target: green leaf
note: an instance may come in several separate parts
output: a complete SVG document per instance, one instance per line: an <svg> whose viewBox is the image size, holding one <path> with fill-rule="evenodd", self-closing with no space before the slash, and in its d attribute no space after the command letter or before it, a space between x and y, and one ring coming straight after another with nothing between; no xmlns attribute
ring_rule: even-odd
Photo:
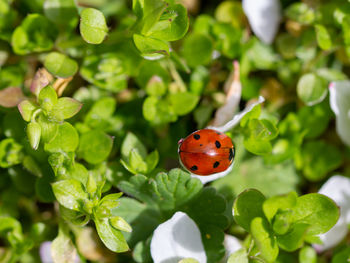
<svg viewBox="0 0 350 263"><path fill-rule="evenodd" d="M126 232L124 235L127 240L128 244L132 247L140 241L144 241L151 235L154 230L162 221L161 216L158 210L154 209L147 205L139 202L132 198L124 197L119 199L120 205L112 210L112 216L120 216L124 218L131 226L133 230L130 234ZM136 248L135 247L134 252L135 252Z"/></svg>
<svg viewBox="0 0 350 263"><path fill-rule="evenodd" d="M145 175L138 174L133 176L128 180L130 181L121 181L118 186L120 190L129 195L134 197L139 200L148 204L153 205L155 204L152 195L148 181L148 179Z"/></svg>
<svg viewBox="0 0 350 263"><path fill-rule="evenodd" d="M134 260L138 263L152 262L152 260L150 252L150 245L151 239L146 239L148 240L138 242L134 247L132 255Z"/></svg>
<svg viewBox="0 0 350 263"><path fill-rule="evenodd" d="M40 142L41 134L41 126L36 122L30 122L27 126L27 131L26 129L27 134L31 147L35 150L37 150Z"/></svg>
<svg viewBox="0 0 350 263"><path fill-rule="evenodd" d="M91 196L95 196L94 195L97 189L97 185L95 180L92 174L89 174L88 179L86 183L86 189L87 193Z"/></svg>
<svg viewBox="0 0 350 263"><path fill-rule="evenodd" d="M240 249L231 254L229 258L228 259L227 263L249 263L248 255L245 249L241 248L243 249Z"/></svg>
<svg viewBox="0 0 350 263"><path fill-rule="evenodd" d="M294 221L305 224L309 225L307 232L308 235L316 235L327 232L329 229L335 225L339 217L339 209L333 200L323 195L315 193L311 193L313 194L308 194L298 197L296 205L293 210L294 212Z"/></svg>
<svg viewBox="0 0 350 263"><path fill-rule="evenodd" d="M315 11L305 3L294 3L287 8L286 13L287 17L288 17L300 23L305 24L311 24L315 19Z"/></svg>
<svg viewBox="0 0 350 263"><path fill-rule="evenodd" d="M67 78L71 76L75 75L78 70L78 65L76 61L72 59L65 55L58 52L51 52L45 57L44 64L45 68L51 73L56 76L62 78Z"/></svg>
<svg viewBox="0 0 350 263"><path fill-rule="evenodd" d="M177 117L175 113L173 108L168 102L164 100L160 100L156 97L150 96L152 97L147 97L143 104L143 115L145 119L149 121L153 124L158 125L166 123L173 122L177 120Z"/></svg>
<svg viewBox="0 0 350 263"><path fill-rule="evenodd" d="M200 97L197 95L187 92L178 92L180 93L169 94L168 98L170 103L174 110L175 114L181 116L181 115L185 115L192 111L194 109L198 102Z"/></svg>
<svg viewBox="0 0 350 263"><path fill-rule="evenodd" d="M38 97L38 101L42 109L43 109L46 111L50 111L56 104L58 100L57 94L55 90L51 85L47 86L41 90Z"/></svg>
<svg viewBox="0 0 350 263"><path fill-rule="evenodd" d="M86 8L81 12L80 17L81 17L80 24L80 32L83 38L87 43L94 44L98 44L102 43L106 36L108 32L108 27L107 27L105 18L102 12L96 9L92 8Z"/></svg>
<svg viewBox="0 0 350 263"><path fill-rule="evenodd" d="M154 170L158 163L159 159L159 154L157 150L155 150L149 154L146 158L147 168L147 173L152 172L150 171Z"/></svg>
<svg viewBox="0 0 350 263"><path fill-rule="evenodd" d="M54 262L60 262L65 263L74 262L74 261L77 256L77 252L68 231L67 226L60 225L59 230L58 236L54 239L51 245L51 255Z"/></svg>
<svg viewBox="0 0 350 263"><path fill-rule="evenodd" d="M350 248L348 247L347 247L343 249L339 252L334 255L332 259L331 263L341 263L349 261L350 257Z"/></svg>
<svg viewBox="0 0 350 263"><path fill-rule="evenodd" d="M255 140L254 137L249 137L244 139L244 146L248 151L257 155L265 155L271 152L272 150L272 146L270 142L266 140Z"/></svg>
<svg viewBox="0 0 350 263"><path fill-rule="evenodd" d="M34 112L37 108L37 107L34 102L33 102L29 100L23 100L22 102L18 104L18 108L21 114L23 119L28 122L30 121L32 116Z"/></svg>
<svg viewBox="0 0 350 263"><path fill-rule="evenodd" d="M251 223L254 218L260 217L264 218L264 214L262 208L265 198L263 194L257 190L253 189L247 189L237 196L234 202L233 209L234 218L237 223L242 227L249 232L250 231Z"/></svg>
<svg viewBox="0 0 350 263"><path fill-rule="evenodd" d="M186 206L184 210L197 224L200 230L204 247L207 255L208 262L218 262L225 254L225 247L223 246L224 234L224 229L226 229L228 225L229 219L227 215L228 209L226 200L213 187L204 187L196 197L192 199L190 203Z"/></svg>
<svg viewBox="0 0 350 263"><path fill-rule="evenodd" d="M321 49L325 50L329 50L332 46L332 41L331 36L328 31L326 27L320 24L316 25L315 26L316 34L318 45Z"/></svg>
<svg viewBox="0 0 350 263"><path fill-rule="evenodd" d="M306 246L299 251L299 262L302 263L317 263L317 254L315 250L312 247Z"/></svg>
<svg viewBox="0 0 350 263"><path fill-rule="evenodd" d="M316 138L322 134L327 128L331 117L331 113L329 109L329 102L327 101L313 106L307 107L303 107L297 112L299 122L301 126L305 132L305 138Z"/></svg>
<svg viewBox="0 0 350 263"><path fill-rule="evenodd" d="M273 218L279 210L285 210L292 209L295 205L298 197L296 193L294 192L290 192L290 193L283 195L275 196L268 199L264 201L263 206L263 210L266 217L271 224Z"/></svg>
<svg viewBox="0 0 350 263"><path fill-rule="evenodd" d="M343 157L339 149L333 145L326 143L323 141L309 141L301 148L301 152L299 157L301 161L300 166L304 175L308 180L313 181L317 181L322 180L326 176L328 172L332 171L340 166L343 162Z"/></svg>
<svg viewBox="0 0 350 263"><path fill-rule="evenodd" d="M186 258L184 259L181 260L177 262L179 263L199 263L196 259L190 258Z"/></svg>
<svg viewBox="0 0 350 263"><path fill-rule="evenodd" d="M69 179L67 180L63 180L56 182L52 184L52 188L55 196L59 203L66 208L78 211L82 211L82 208L84 201L88 199L88 195L85 191L81 182L77 180L73 179Z"/></svg>
<svg viewBox="0 0 350 263"><path fill-rule="evenodd" d="M278 131L275 125L270 121L266 119L260 119L262 120L255 119L253 119L248 122L248 128L249 128L251 132L251 136L258 140L271 140L277 137L278 133Z"/></svg>
<svg viewBox="0 0 350 263"><path fill-rule="evenodd" d="M54 139L48 143L46 143L44 147L45 151L52 152L50 153L56 152L60 152L62 151L67 153L69 152L73 152L77 149L79 142L79 137L77 132L75 128L70 124L66 122L63 123L58 126L58 132Z"/></svg>
<svg viewBox="0 0 350 263"><path fill-rule="evenodd" d="M51 118L53 118L58 121L62 121L62 120L71 118L79 112L82 106L82 103L72 98L66 97L62 97L61 99L60 97L50 113L49 114Z"/></svg>
<svg viewBox="0 0 350 263"><path fill-rule="evenodd" d="M294 251L302 246L305 238L308 227L308 225L303 223L297 223L292 227L291 231L287 232L286 234L277 236L278 243L280 247L281 248L286 251Z"/></svg>
<svg viewBox="0 0 350 263"><path fill-rule="evenodd" d="M105 97L96 101L85 116L84 122L90 126L91 127L96 128L101 127L105 127L105 123L111 118L115 110L116 106L116 100L113 98L109 97Z"/></svg>
<svg viewBox="0 0 350 263"><path fill-rule="evenodd" d="M277 212L272 223L272 228L275 234L278 235L283 235L287 233L291 229L293 221L293 212L294 211L285 209Z"/></svg>
<svg viewBox="0 0 350 263"><path fill-rule="evenodd" d="M161 39L167 41L175 41L181 39L186 33L188 29L189 25L189 20L187 14L187 9L183 5L179 4L174 4L176 5L171 5L167 7L166 12L162 14L159 21L153 25L147 33L147 34L154 38Z"/></svg>
<svg viewBox="0 0 350 263"><path fill-rule="evenodd" d="M129 249L128 245L122 233L118 230L117 230L113 227L111 225L108 218L104 218L102 219L96 219L95 222L96 228L99 236L107 248L114 252L119 253L128 251Z"/></svg>
<svg viewBox="0 0 350 263"><path fill-rule="evenodd" d="M74 0L45 0L43 8L44 8L44 13L47 18L53 22L59 25L67 25L72 23L72 21L77 20L78 16L77 8L75 4Z"/></svg>
<svg viewBox="0 0 350 263"><path fill-rule="evenodd" d="M297 92L298 96L306 105L311 106L320 102L324 99L327 94L327 87L325 81L314 73L307 73L302 76L299 80L297 86Z"/></svg>
<svg viewBox="0 0 350 263"><path fill-rule="evenodd" d="M8 139L3 139L0 143L0 167L5 168L7 168L13 166L22 162L23 158L23 154L22 150L23 146L19 144L12 138L6 138Z"/></svg>
<svg viewBox="0 0 350 263"><path fill-rule="evenodd" d="M228 224L228 219L225 214L226 210L226 201L223 196L218 193L215 188L211 187L204 187L200 192L197 197L193 199L187 209L186 213L201 226L202 225L214 225L222 229L226 228Z"/></svg>
<svg viewBox="0 0 350 263"><path fill-rule="evenodd" d="M131 226L121 217L120 216L116 216L109 219L111 226L118 230L127 232L131 232L132 230Z"/></svg>
<svg viewBox="0 0 350 263"><path fill-rule="evenodd" d="M155 180L151 182L151 187L154 199L157 203L160 209L166 211L173 211L177 208L181 207L197 195L202 188L202 184L198 179L192 178L189 174L185 172L180 169L171 169L168 174L164 173L158 173L155 178Z"/></svg>
<svg viewBox="0 0 350 263"><path fill-rule="evenodd" d="M40 114L38 120L36 121L40 124L41 130L41 137L43 142L45 143L49 143L55 138L58 133L59 129L59 124L55 122L50 121L47 116L43 115L45 114Z"/></svg>
<svg viewBox="0 0 350 263"><path fill-rule="evenodd" d="M162 78L155 75L149 80L146 86L146 92L148 95L155 96L161 96L165 94L167 90L167 88Z"/></svg>
<svg viewBox="0 0 350 263"><path fill-rule="evenodd" d="M350 45L350 20L348 16L345 16L343 20L342 21L341 25L342 25L343 36L345 45L348 46Z"/></svg>
<svg viewBox="0 0 350 263"><path fill-rule="evenodd" d="M93 164L97 164L105 161L108 157L112 149L113 143L113 139L102 131L98 130L93 130L83 134L80 139L79 149L78 151L82 158L89 163Z"/></svg>
<svg viewBox="0 0 350 263"><path fill-rule="evenodd" d="M261 104L258 104L252 108L251 111L247 112L243 117L240 122L240 126L242 127L246 126L249 122L249 121L254 119L258 119L261 113Z"/></svg>
<svg viewBox="0 0 350 263"><path fill-rule="evenodd" d="M145 161L144 161L142 157L136 149L132 149L130 152L129 159L129 163L133 171L136 171L136 173L143 173L143 174L147 172L147 165Z"/></svg>
<svg viewBox="0 0 350 263"><path fill-rule="evenodd" d="M11 217L5 216L0 216L0 233L5 233L9 231L14 232L20 234L22 233L22 228L20 222L15 219Z"/></svg>
<svg viewBox="0 0 350 263"><path fill-rule="evenodd" d="M251 227L250 225L251 233L252 235L256 244L259 249L260 253L259 257L260 257L268 262L275 262L279 252L279 250L276 238L271 230L267 220L260 217L255 217L251 222Z"/></svg>
<svg viewBox="0 0 350 263"><path fill-rule="evenodd" d="M167 4L166 3L162 1L148 0L143 0L144 3L142 24L143 24L141 32L143 35L147 35L148 32L160 18L162 14L166 8Z"/></svg>
<svg viewBox="0 0 350 263"><path fill-rule="evenodd" d="M147 151L145 147L142 142L138 139L136 135L129 131L123 141L121 148L121 152L123 159L128 160L130 154L133 149L134 149L140 154L143 159L145 159L147 155Z"/></svg>
<svg viewBox="0 0 350 263"><path fill-rule="evenodd" d="M190 67L195 67L201 65L208 65L211 60L213 49L213 45L212 41L208 36L201 34L190 34L184 41L182 54L185 59Z"/></svg>
<svg viewBox="0 0 350 263"><path fill-rule="evenodd" d="M58 34L55 25L50 22L47 18L39 14L29 14L22 22L20 26L15 29L12 35L11 42L12 47L15 53L21 55L25 55L34 52L39 52L51 50L54 44L54 41Z"/></svg>
<svg viewBox="0 0 350 263"><path fill-rule="evenodd" d="M153 60L162 58L165 56L169 56L170 50L169 44L163 40L150 37L146 37L141 35L135 34L134 33L133 38L135 45L140 52L141 52L141 54L144 58Z"/></svg>

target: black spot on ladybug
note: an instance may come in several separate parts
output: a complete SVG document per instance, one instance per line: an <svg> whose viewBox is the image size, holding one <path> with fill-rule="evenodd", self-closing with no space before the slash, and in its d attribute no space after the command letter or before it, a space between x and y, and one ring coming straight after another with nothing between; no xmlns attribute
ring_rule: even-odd
<svg viewBox="0 0 350 263"><path fill-rule="evenodd" d="M234 153L232 148L230 148L229 159L230 162L234 157Z"/></svg>
<svg viewBox="0 0 350 263"><path fill-rule="evenodd" d="M200 144L200 146L203 146L203 144Z"/></svg>
<svg viewBox="0 0 350 263"><path fill-rule="evenodd" d="M220 163L217 161L213 164L213 168L217 168L218 167Z"/></svg>
<svg viewBox="0 0 350 263"><path fill-rule="evenodd" d="M198 170L198 167L195 165L191 167L190 170L194 171Z"/></svg>
<svg viewBox="0 0 350 263"><path fill-rule="evenodd" d="M215 141L216 148L220 148L221 147L221 143L219 141Z"/></svg>
<svg viewBox="0 0 350 263"><path fill-rule="evenodd" d="M221 135L221 133L220 132L216 132L216 134Z"/></svg>
<svg viewBox="0 0 350 263"><path fill-rule="evenodd" d="M200 139L200 135L198 134L194 134L193 136L195 140L199 140Z"/></svg>

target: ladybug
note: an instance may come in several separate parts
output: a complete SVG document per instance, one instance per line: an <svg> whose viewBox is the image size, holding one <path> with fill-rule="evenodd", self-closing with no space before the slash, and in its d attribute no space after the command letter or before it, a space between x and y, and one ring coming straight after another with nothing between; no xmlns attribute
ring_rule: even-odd
<svg viewBox="0 0 350 263"><path fill-rule="evenodd" d="M231 166L234 158L234 146L231 139L225 134L212 129L202 129L192 133L184 139L180 139L178 151L181 163L188 170L195 174L205 176L225 171Z"/></svg>

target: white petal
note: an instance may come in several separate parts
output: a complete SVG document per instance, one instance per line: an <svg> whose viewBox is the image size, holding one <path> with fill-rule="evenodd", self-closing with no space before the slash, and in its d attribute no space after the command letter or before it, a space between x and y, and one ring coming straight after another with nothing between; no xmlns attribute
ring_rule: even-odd
<svg viewBox="0 0 350 263"><path fill-rule="evenodd" d="M320 188L319 193L323 194L329 197L336 202L336 203L340 208L340 217L336 225L330 230L324 234L320 235L321 240L323 241L323 245L315 245L315 247L318 251L322 251L329 248L334 246L340 242L346 235L348 230L347 226L350 221L350 179L346 177L337 175L333 176Z"/></svg>
<svg viewBox="0 0 350 263"><path fill-rule="evenodd" d="M161 224L155 229L151 242L151 253L154 263L176 263L182 259L187 258L194 258L200 263L206 263L207 259L201 238L200 232L197 226L192 219L182 212L176 212L171 219Z"/></svg>
<svg viewBox="0 0 350 263"><path fill-rule="evenodd" d="M209 182L213 181L217 179L225 176L231 172L234 164L234 162L232 162L232 163L228 169L222 172L213 174L211 175L206 176L202 176L191 173L191 175L193 178L197 178L203 183L201 184L205 184Z"/></svg>
<svg viewBox="0 0 350 263"><path fill-rule="evenodd" d="M337 81L333 82L329 85L330 95L330 105L332 109L336 116L336 129L339 136L346 145L350 146L350 115L349 117L350 109L350 81Z"/></svg>
<svg viewBox="0 0 350 263"><path fill-rule="evenodd" d="M232 119L232 117L237 110L241 99L241 95L242 87L240 79L240 67L238 62L234 60L233 64L233 68L228 78L225 83L224 89L227 94L226 100L225 104L216 111L214 119L212 125L215 126L221 126L223 125Z"/></svg>
<svg viewBox="0 0 350 263"><path fill-rule="evenodd" d="M219 132L226 132L230 130L234 127L239 124L240 120L244 117L244 115L251 111L257 104L260 104L264 102L266 100L261 96L260 96L257 102L253 103L248 106L241 112L235 115L234 115L233 119L226 123L225 125L218 127L210 126L206 128L217 130Z"/></svg>
<svg viewBox="0 0 350 263"><path fill-rule="evenodd" d="M226 251L226 253L225 258L223 262L227 262L228 257L233 253L242 248L241 242L235 237L231 235L225 234L224 244Z"/></svg>
<svg viewBox="0 0 350 263"><path fill-rule="evenodd" d="M271 44L278 30L281 19L281 6L279 0L243 0L243 8L246 15L248 19L252 29L256 36L262 41L267 44Z"/></svg>
<svg viewBox="0 0 350 263"><path fill-rule="evenodd" d="M41 244L39 250L39 251L41 262L45 263L49 263L53 262L51 255L51 241L46 241L42 243Z"/></svg>

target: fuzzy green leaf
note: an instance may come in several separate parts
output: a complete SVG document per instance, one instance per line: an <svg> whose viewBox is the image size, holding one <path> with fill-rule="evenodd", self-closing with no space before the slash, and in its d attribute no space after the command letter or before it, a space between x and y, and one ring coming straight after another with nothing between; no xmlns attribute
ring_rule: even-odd
<svg viewBox="0 0 350 263"><path fill-rule="evenodd" d="M62 121L62 120L71 118L79 112L82 106L82 103L72 98L66 97L61 97L63 98L59 98L56 104L53 108L51 112L49 113L50 117L51 117L58 121Z"/></svg>
<svg viewBox="0 0 350 263"><path fill-rule="evenodd" d="M268 223L267 220L260 217L255 217L251 222L251 227L250 225L251 233L256 243L256 244L259 249L260 253L259 257L263 258L265 261L270 263L275 262L279 252L279 250L276 238L272 232Z"/></svg>
<svg viewBox="0 0 350 263"><path fill-rule="evenodd" d="M232 253L228 259L227 263L247 263L249 262L248 255L245 249L240 249L233 253Z"/></svg>
<svg viewBox="0 0 350 263"><path fill-rule="evenodd" d="M107 248L108 248L114 252L119 253L128 251L129 249L128 245L122 233L118 230L113 227L112 226L109 221L108 218L104 218L100 219L96 219L95 222L96 228L99 236Z"/></svg>
<svg viewBox="0 0 350 263"><path fill-rule="evenodd" d="M102 162L107 159L112 149L113 143L113 139L102 131L97 130L93 130L83 134L80 139L79 149L78 151L81 156L89 163L93 164L97 164Z"/></svg>
<svg viewBox="0 0 350 263"><path fill-rule="evenodd" d="M52 184L53 191L59 203L65 207L72 210L81 211L82 209L83 202L88 199L88 195L85 191L80 181L73 179L69 179L67 180L63 180L56 182Z"/></svg>
<svg viewBox="0 0 350 263"><path fill-rule="evenodd" d="M65 78L75 75L78 70L78 65L76 61L72 59L65 55L58 52L50 52L46 57L44 63L44 65L49 72L58 77Z"/></svg>
<svg viewBox="0 0 350 263"><path fill-rule="evenodd" d="M316 235L327 232L330 228L334 226L337 221L339 217L339 209L333 200L323 195L315 193L311 193L313 194L308 194L298 197L296 205L293 210L294 212L294 220L297 222L307 224L309 225L308 231L308 235Z"/></svg>
<svg viewBox="0 0 350 263"><path fill-rule="evenodd" d="M108 27L107 27L105 18L102 12L96 9L92 8L86 8L81 12L80 17L81 15L80 28L80 32L83 38L87 43L94 44L98 44L102 43L106 36L108 32Z"/></svg>
<svg viewBox="0 0 350 263"><path fill-rule="evenodd" d="M264 214L262 208L265 198L263 194L257 190L253 189L248 189L238 195L234 202L233 209L234 218L236 222L246 230L250 232L251 223L254 218L259 217L264 218Z"/></svg>
<svg viewBox="0 0 350 263"><path fill-rule="evenodd" d="M79 137L77 132L75 128L70 124L66 122L63 123L58 126L58 132L54 139L48 143L46 143L44 147L45 151L52 152L60 152L62 151L67 153L69 152L73 152L77 149L79 142Z"/></svg>

